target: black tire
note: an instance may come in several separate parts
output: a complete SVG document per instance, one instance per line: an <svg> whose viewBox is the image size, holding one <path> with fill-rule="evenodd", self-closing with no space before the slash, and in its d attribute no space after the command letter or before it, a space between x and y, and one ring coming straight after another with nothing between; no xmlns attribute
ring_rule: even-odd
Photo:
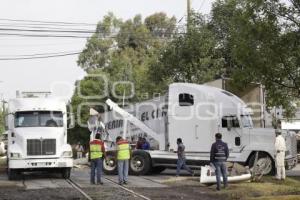
<svg viewBox="0 0 300 200"><path fill-rule="evenodd" d="M8 168L7 171L9 181L10 180L17 180L18 179L20 174L18 170L16 169L12 169Z"/></svg>
<svg viewBox="0 0 300 200"><path fill-rule="evenodd" d="M62 178L67 179L69 179L71 174L71 168L64 168L61 170L62 176Z"/></svg>
<svg viewBox="0 0 300 200"><path fill-rule="evenodd" d="M162 166L158 166L156 167L152 167L151 173L155 174L159 174L165 170L167 168Z"/></svg>
<svg viewBox="0 0 300 200"><path fill-rule="evenodd" d="M130 171L130 174L135 175L145 175L151 172L152 165L150 155L146 152L142 150L138 150L133 152L132 157L130 161L129 167Z"/></svg>
<svg viewBox="0 0 300 200"><path fill-rule="evenodd" d="M114 152L108 152L106 153L106 157L107 158L103 159L103 172L108 175L116 175L117 173L117 162L116 157Z"/></svg>
<svg viewBox="0 0 300 200"><path fill-rule="evenodd" d="M257 162L258 168L260 164L265 159L270 159L271 161L271 162L270 166L267 166L271 168L267 170L264 175L275 175L275 163L273 159L273 158L270 157L267 153L263 152L259 152ZM249 165L250 170L252 171L252 170L254 166L255 159L255 155L257 153L253 153L250 158L248 163Z"/></svg>

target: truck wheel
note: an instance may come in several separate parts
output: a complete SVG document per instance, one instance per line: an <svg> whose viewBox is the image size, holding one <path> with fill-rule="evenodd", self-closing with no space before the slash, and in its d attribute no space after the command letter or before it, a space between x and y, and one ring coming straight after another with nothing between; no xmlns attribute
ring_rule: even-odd
<svg viewBox="0 0 300 200"><path fill-rule="evenodd" d="M165 170L167 168L162 166L158 166L156 167L152 167L152 168L151 172L155 174L159 174Z"/></svg>
<svg viewBox="0 0 300 200"><path fill-rule="evenodd" d="M257 161L256 165L258 172L264 172L263 175L274 175L275 173L275 165L274 161L268 154L261 152L259 152ZM255 157L255 153L250 157L249 162L249 167L252 172L254 168Z"/></svg>
<svg viewBox="0 0 300 200"><path fill-rule="evenodd" d="M8 175L8 179L11 180L17 180L19 177L19 172L15 169L9 169L8 167L7 171Z"/></svg>
<svg viewBox="0 0 300 200"><path fill-rule="evenodd" d="M151 165L151 160L149 154L144 151L134 151L132 155L132 157L130 161L130 173L134 175L144 175L148 174L151 170L152 164Z"/></svg>
<svg viewBox="0 0 300 200"><path fill-rule="evenodd" d="M71 168L63 168L61 174L62 172L62 178L67 179L69 179L71 174Z"/></svg>
<svg viewBox="0 0 300 200"><path fill-rule="evenodd" d="M117 173L117 162L115 156L116 155L112 152L108 152L106 153L106 157L107 158L103 159L103 170L105 174L110 175L116 175Z"/></svg>

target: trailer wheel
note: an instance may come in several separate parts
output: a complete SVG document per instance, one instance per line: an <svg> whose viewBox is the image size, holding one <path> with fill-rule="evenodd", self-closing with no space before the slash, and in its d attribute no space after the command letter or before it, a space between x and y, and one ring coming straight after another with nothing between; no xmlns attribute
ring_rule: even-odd
<svg viewBox="0 0 300 200"><path fill-rule="evenodd" d="M108 152L106 153L106 157L107 158L103 159L103 170L105 174L110 175L116 175L117 173L117 161L114 153L112 152Z"/></svg>
<svg viewBox="0 0 300 200"><path fill-rule="evenodd" d="M165 170L167 168L162 166L158 166L156 167L152 167L152 168L151 172L155 174L159 174Z"/></svg>
<svg viewBox="0 0 300 200"><path fill-rule="evenodd" d="M8 179L11 180L17 180L19 177L19 172L15 169L9 169L8 167L7 171L8 175Z"/></svg>
<svg viewBox="0 0 300 200"><path fill-rule="evenodd" d="M266 153L262 152L259 152L257 161L256 166L258 169L258 171L262 171L265 173L262 175L274 175L275 173L275 163L273 159ZM249 162L249 167L251 171L254 169L255 157L255 153L250 157ZM267 163L268 165L265 164ZM268 164L269 163L271 164Z"/></svg>
<svg viewBox="0 0 300 200"><path fill-rule="evenodd" d="M130 161L130 173L134 175L144 175L148 174L151 170L152 166L151 161L151 159L148 153L144 151L139 150L133 152L132 157Z"/></svg>
<svg viewBox="0 0 300 200"><path fill-rule="evenodd" d="M71 174L71 168L63 168L61 172L62 174L62 178L67 179L69 179Z"/></svg>

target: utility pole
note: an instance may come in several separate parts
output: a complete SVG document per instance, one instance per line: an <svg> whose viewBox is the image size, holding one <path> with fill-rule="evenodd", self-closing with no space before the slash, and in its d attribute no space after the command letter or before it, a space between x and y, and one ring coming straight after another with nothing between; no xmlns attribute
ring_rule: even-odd
<svg viewBox="0 0 300 200"><path fill-rule="evenodd" d="M190 19L191 15L190 17L191 13L191 0L187 0L187 32L189 32L190 26Z"/></svg>

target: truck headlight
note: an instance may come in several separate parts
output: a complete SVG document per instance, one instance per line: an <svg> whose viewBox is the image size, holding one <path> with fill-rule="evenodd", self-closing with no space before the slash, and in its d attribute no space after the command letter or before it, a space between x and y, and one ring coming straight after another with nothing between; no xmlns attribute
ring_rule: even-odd
<svg viewBox="0 0 300 200"><path fill-rule="evenodd" d="M21 158L21 154L19 153L10 153L10 157L14 159Z"/></svg>
<svg viewBox="0 0 300 200"><path fill-rule="evenodd" d="M62 157L72 157L73 156L72 151L65 151L62 153Z"/></svg>

